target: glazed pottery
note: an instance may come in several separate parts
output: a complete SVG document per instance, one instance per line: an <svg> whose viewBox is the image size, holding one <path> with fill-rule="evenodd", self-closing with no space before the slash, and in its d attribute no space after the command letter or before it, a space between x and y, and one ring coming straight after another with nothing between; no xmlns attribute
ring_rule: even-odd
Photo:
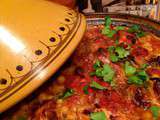
<svg viewBox="0 0 160 120"><path fill-rule="evenodd" d="M50 1L44 0L0 0L0 74L1 72L0 81L0 112L2 112L18 102L29 94L37 88L43 83L52 75L56 72L56 71L64 62L70 55L76 47L80 41L84 33L86 27L86 23L85 19L83 15L75 11L63 6L54 3Z"/></svg>

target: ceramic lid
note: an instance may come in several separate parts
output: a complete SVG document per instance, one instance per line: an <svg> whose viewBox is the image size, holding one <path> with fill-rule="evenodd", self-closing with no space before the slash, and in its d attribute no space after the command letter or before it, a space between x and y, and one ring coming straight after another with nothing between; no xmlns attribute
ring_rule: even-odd
<svg viewBox="0 0 160 120"><path fill-rule="evenodd" d="M84 17L79 13L67 8L46 0L0 0L0 74L1 72L0 81L0 112L2 112L10 107L19 101L30 93L38 87L52 75L60 67L73 51L76 47L81 39L85 30L86 23Z"/></svg>

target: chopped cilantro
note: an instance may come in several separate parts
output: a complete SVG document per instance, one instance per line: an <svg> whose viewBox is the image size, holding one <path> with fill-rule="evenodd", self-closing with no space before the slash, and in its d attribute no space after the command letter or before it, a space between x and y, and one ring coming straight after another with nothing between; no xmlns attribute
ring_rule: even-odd
<svg viewBox="0 0 160 120"><path fill-rule="evenodd" d="M119 39L116 39L115 42L116 45L120 44L119 43Z"/></svg>
<svg viewBox="0 0 160 120"><path fill-rule="evenodd" d="M145 32L141 31L140 31L136 33L136 36L140 38L141 37L142 37L146 35Z"/></svg>
<svg viewBox="0 0 160 120"><path fill-rule="evenodd" d="M94 69L96 69L100 67L101 65L101 61L100 60L96 60L95 64L93 66Z"/></svg>
<svg viewBox="0 0 160 120"><path fill-rule="evenodd" d="M141 37L145 36L145 32L142 31L139 25L134 25L132 26L128 29L129 34L130 33L135 33L137 37Z"/></svg>
<svg viewBox="0 0 160 120"><path fill-rule="evenodd" d="M132 66L130 64L127 60L125 63L125 68L124 66L126 76L128 77L128 83L130 84L141 85L146 86L147 85L147 81L149 78L148 74L146 73L144 69L141 69L139 70Z"/></svg>
<svg viewBox="0 0 160 120"><path fill-rule="evenodd" d="M116 54L110 53L110 60L113 62L118 62L119 58L118 60L118 56L114 55Z"/></svg>
<svg viewBox="0 0 160 120"><path fill-rule="evenodd" d="M113 62L118 62L119 60L124 58L128 56L130 53L129 51L120 46L114 47L115 46L111 46L107 48L109 49L108 50L110 54L110 60Z"/></svg>
<svg viewBox="0 0 160 120"><path fill-rule="evenodd" d="M110 17L108 16L106 16L105 19L105 26L103 30L102 28L102 34L103 34L111 38L116 34L116 30L111 29L110 27L112 22Z"/></svg>
<svg viewBox="0 0 160 120"><path fill-rule="evenodd" d="M102 34L103 34L111 38L118 32L116 31L123 30L126 28L123 26L116 26L115 29L111 28L112 21L110 17L108 16L106 16L105 19L105 25L103 29L102 30Z"/></svg>
<svg viewBox="0 0 160 120"><path fill-rule="evenodd" d="M115 29L116 31L123 30L126 28L123 26L117 26Z"/></svg>
<svg viewBox="0 0 160 120"><path fill-rule="evenodd" d="M95 75L98 77L103 77L104 72L103 74L103 68L97 68L95 72Z"/></svg>
<svg viewBox="0 0 160 120"><path fill-rule="evenodd" d="M110 30L110 32L106 35L111 38L116 34L116 31L114 30Z"/></svg>
<svg viewBox="0 0 160 120"><path fill-rule="evenodd" d="M146 80L149 80L149 76L148 75L145 71L144 69L136 69L135 67L131 66L131 64L127 61L126 60L124 67L125 73L128 78L128 84L143 85L145 87L147 87L148 81Z"/></svg>
<svg viewBox="0 0 160 120"><path fill-rule="evenodd" d="M151 106L150 109L152 113L155 120L159 120L158 119L160 112L160 107L156 106Z"/></svg>
<svg viewBox="0 0 160 120"><path fill-rule="evenodd" d="M91 120L107 120L107 118L104 112L93 112L95 113L91 113L90 116Z"/></svg>
<svg viewBox="0 0 160 120"><path fill-rule="evenodd" d="M103 78L104 81L110 83L112 82L115 74L115 71L107 64L101 65L103 66L94 67L95 64L97 64L97 61L93 66L93 67L95 71L90 73L91 76L94 76L95 74L95 76Z"/></svg>
<svg viewBox="0 0 160 120"><path fill-rule="evenodd" d="M130 33L134 33L139 31L140 30L140 26L138 25L134 25L132 26L128 29L129 34Z"/></svg>
<svg viewBox="0 0 160 120"><path fill-rule="evenodd" d="M103 79L105 82L112 83L115 73L116 72L113 71L109 72L109 73L104 75Z"/></svg>
<svg viewBox="0 0 160 120"><path fill-rule="evenodd" d="M104 76L105 75L111 73L109 72L114 72L110 66L108 65L110 64L104 64L103 67L102 75Z"/></svg>
<svg viewBox="0 0 160 120"><path fill-rule="evenodd" d="M114 52L115 48L115 46L109 46L108 49L109 52Z"/></svg>
<svg viewBox="0 0 160 120"><path fill-rule="evenodd" d="M83 90L85 94L89 94L88 89L89 86L87 85L83 87Z"/></svg>
<svg viewBox="0 0 160 120"><path fill-rule="evenodd" d="M107 35L110 33L110 27L109 26L105 26L102 30L102 34Z"/></svg>
<svg viewBox="0 0 160 120"><path fill-rule="evenodd" d="M110 17L108 16L106 16L105 19L105 26L110 26L112 22Z"/></svg>
<svg viewBox="0 0 160 120"><path fill-rule="evenodd" d="M138 77L142 80L145 81L149 78L147 73L143 70L144 71L141 71L137 72Z"/></svg>
<svg viewBox="0 0 160 120"><path fill-rule="evenodd" d="M115 86L117 86L115 81L111 81L111 85L110 83L111 87L113 87L113 89L117 87Z"/></svg>
<svg viewBox="0 0 160 120"><path fill-rule="evenodd" d="M137 76L132 76L128 77L128 83L131 84L139 85L143 85L143 81Z"/></svg>
<svg viewBox="0 0 160 120"><path fill-rule="evenodd" d="M104 87L96 82L94 81L92 81L90 85L90 87L95 88L100 90L104 90L108 88Z"/></svg>
<svg viewBox="0 0 160 120"><path fill-rule="evenodd" d="M119 58L121 58L121 59L126 57L130 54L129 51L125 50L123 47L119 46L115 48L115 52L117 53Z"/></svg>
<svg viewBox="0 0 160 120"><path fill-rule="evenodd" d="M69 97L73 95L74 94L74 90L72 89L67 89L61 98L64 99Z"/></svg>
<svg viewBox="0 0 160 120"><path fill-rule="evenodd" d="M102 29L102 34L103 34L111 38L116 34L116 30L113 30L108 27L104 27L103 31Z"/></svg>
<svg viewBox="0 0 160 120"><path fill-rule="evenodd" d="M145 85L145 84L149 78L147 74L143 69L142 71L138 71L132 76L128 77L128 83L131 84L141 85Z"/></svg>
<svg viewBox="0 0 160 120"><path fill-rule="evenodd" d="M149 65L147 64L143 64L141 67L142 70L146 69Z"/></svg>
<svg viewBox="0 0 160 120"><path fill-rule="evenodd" d="M136 72L136 68L130 65L130 64L127 60L125 63L125 74L128 76L132 75Z"/></svg>

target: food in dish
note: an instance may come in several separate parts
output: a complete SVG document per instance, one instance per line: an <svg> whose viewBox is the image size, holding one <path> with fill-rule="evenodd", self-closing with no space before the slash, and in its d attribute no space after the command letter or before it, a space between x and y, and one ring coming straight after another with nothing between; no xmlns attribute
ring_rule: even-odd
<svg viewBox="0 0 160 120"><path fill-rule="evenodd" d="M89 26L85 34L83 39L65 67L61 70L60 74L56 78L56 80L48 82L47 86L43 86L43 90L39 90L42 92L37 92L38 95L29 102L27 100L21 103L11 114L6 112L3 119L9 119L5 115L9 114L9 118L15 120L61 120L160 120L160 39L151 33L146 32L138 25L133 25L129 27L123 26L117 26L113 25L110 17L106 16L104 25Z"/></svg>

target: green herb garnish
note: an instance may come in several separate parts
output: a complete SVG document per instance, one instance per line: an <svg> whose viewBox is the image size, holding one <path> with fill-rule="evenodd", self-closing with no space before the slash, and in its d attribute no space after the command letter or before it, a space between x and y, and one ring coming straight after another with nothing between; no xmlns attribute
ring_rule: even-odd
<svg viewBox="0 0 160 120"><path fill-rule="evenodd" d="M105 26L110 26L112 23L111 18L108 16L106 16L105 19Z"/></svg>
<svg viewBox="0 0 160 120"><path fill-rule="evenodd" d="M132 75L136 72L136 68L130 65L130 64L127 60L125 63L125 74L128 76Z"/></svg>
<svg viewBox="0 0 160 120"><path fill-rule="evenodd" d="M115 41L115 44L118 45L119 44L119 40L118 37Z"/></svg>
<svg viewBox="0 0 160 120"><path fill-rule="evenodd" d="M142 37L146 35L145 32L141 31L140 31L136 33L136 36L140 38L141 37Z"/></svg>
<svg viewBox="0 0 160 120"><path fill-rule="evenodd" d="M147 64L142 64L140 69L144 70L150 65Z"/></svg>
<svg viewBox="0 0 160 120"><path fill-rule="evenodd" d="M112 68L111 68L109 64L104 64L103 67L102 76L103 74L102 78L104 75L111 73L109 72L114 72Z"/></svg>
<svg viewBox="0 0 160 120"><path fill-rule="evenodd" d="M115 46L112 46L108 47L108 50L110 54L110 60L113 62L117 62L126 57L130 54L130 52L122 47L121 46L113 47Z"/></svg>
<svg viewBox="0 0 160 120"><path fill-rule="evenodd" d="M111 27L112 21L110 17L108 16L106 16L105 19L105 25L103 30L102 28L102 34L103 34L111 38L118 32L116 31L123 30L126 28L123 26L116 26L115 29L112 29Z"/></svg>
<svg viewBox="0 0 160 120"><path fill-rule="evenodd" d="M116 31L123 30L126 28L123 26L117 26L115 29Z"/></svg>
<svg viewBox="0 0 160 120"><path fill-rule="evenodd" d="M105 26L103 30L102 29L102 34L103 34L111 38L112 37L116 34L116 30L111 29L110 27L112 22L110 17L108 16L106 16L105 19Z"/></svg>
<svg viewBox="0 0 160 120"><path fill-rule="evenodd" d="M96 60L95 64L93 66L94 69L96 69L100 67L101 65L101 61L100 60Z"/></svg>
<svg viewBox="0 0 160 120"><path fill-rule="evenodd" d="M115 46L110 46L107 48L109 52L114 52L115 48Z"/></svg>
<svg viewBox="0 0 160 120"><path fill-rule="evenodd" d="M94 68L95 71L90 73L91 76L95 75L95 76L103 78L104 81L110 83L114 82L113 81L113 77L114 79L115 72L108 64L100 65L98 67L94 67L95 66L97 66L97 62L93 65Z"/></svg>
<svg viewBox="0 0 160 120"><path fill-rule="evenodd" d="M141 80L146 81L149 77L147 73L143 70L142 71L138 71L137 74L137 75Z"/></svg>
<svg viewBox="0 0 160 120"><path fill-rule="evenodd" d="M74 90L72 89L67 89L61 98L64 99L69 97L73 95L74 94Z"/></svg>
<svg viewBox="0 0 160 120"><path fill-rule="evenodd" d="M124 67L126 76L128 77L128 84L142 85L146 86L144 85L148 85L146 84L148 79L149 79L148 75L145 71L144 69L139 69L141 70L134 68L136 67L134 67L127 61L126 60Z"/></svg>
<svg viewBox="0 0 160 120"><path fill-rule="evenodd" d="M142 71L138 71L132 76L128 77L128 83L130 84L141 85L145 85L145 84L149 78L147 74L143 69Z"/></svg>
<svg viewBox="0 0 160 120"><path fill-rule="evenodd" d="M89 86L87 85L83 87L83 90L85 94L89 94L88 89Z"/></svg>
<svg viewBox="0 0 160 120"><path fill-rule="evenodd" d="M128 83L131 84L139 85L143 85L143 81L137 76L132 76L128 77Z"/></svg>
<svg viewBox="0 0 160 120"><path fill-rule="evenodd" d="M129 51L125 50L123 47L117 46L119 47L116 47L115 51L118 55L119 59L120 57L121 59L126 57L130 54Z"/></svg>
<svg viewBox="0 0 160 120"><path fill-rule="evenodd" d="M108 27L104 27L103 31L102 29L102 34L103 34L111 38L116 34L116 30L113 30Z"/></svg>
<svg viewBox="0 0 160 120"><path fill-rule="evenodd" d="M119 59L118 56L114 55L116 54L111 53L110 56L110 60L113 62L118 62Z"/></svg>
<svg viewBox="0 0 160 120"><path fill-rule="evenodd" d="M140 26L138 25L132 25L128 30L129 33L134 33L139 31L140 30Z"/></svg>
<svg viewBox="0 0 160 120"><path fill-rule="evenodd" d="M160 112L160 107L156 106L152 106L151 108L150 106L150 109L153 115L154 119L154 120L158 120L158 119Z"/></svg>
<svg viewBox="0 0 160 120"><path fill-rule="evenodd" d="M135 33L137 37L141 37L145 36L145 32L142 31L139 25L134 25L132 26L128 29L129 34L130 33Z"/></svg>
<svg viewBox="0 0 160 120"><path fill-rule="evenodd" d="M90 87L101 90L106 90L108 88L104 87L98 83L94 81L93 80L90 84Z"/></svg>
<svg viewBox="0 0 160 120"><path fill-rule="evenodd" d="M91 120L107 120L107 118L104 112L93 112L95 113L91 113L90 116Z"/></svg>
<svg viewBox="0 0 160 120"><path fill-rule="evenodd" d="M115 70L114 72L113 69L107 64L106 64L102 67L104 68L103 75L103 80L106 82L111 83L113 80L115 74Z"/></svg>

